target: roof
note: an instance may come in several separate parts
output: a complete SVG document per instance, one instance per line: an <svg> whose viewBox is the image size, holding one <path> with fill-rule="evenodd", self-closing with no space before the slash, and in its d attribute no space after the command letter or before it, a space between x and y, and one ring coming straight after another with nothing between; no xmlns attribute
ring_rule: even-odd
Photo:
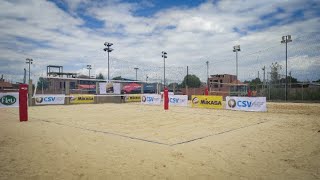
<svg viewBox="0 0 320 180"><path fill-rule="evenodd" d="M1 83L0 81L0 87L7 88L12 88L13 87L11 83L2 81Z"/></svg>

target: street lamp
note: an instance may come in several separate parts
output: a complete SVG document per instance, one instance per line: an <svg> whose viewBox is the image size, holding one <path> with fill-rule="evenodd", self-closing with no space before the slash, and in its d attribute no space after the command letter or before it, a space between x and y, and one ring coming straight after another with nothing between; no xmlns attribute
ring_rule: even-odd
<svg viewBox="0 0 320 180"><path fill-rule="evenodd" d="M233 52L236 52L236 80L238 80L238 51L242 51L240 49L240 45L235 45L237 46L233 46Z"/></svg>
<svg viewBox="0 0 320 180"><path fill-rule="evenodd" d="M30 82L30 66L33 62L33 59L29 58L26 58L26 63L29 64L29 80L28 85Z"/></svg>
<svg viewBox="0 0 320 180"><path fill-rule="evenodd" d="M89 80L91 76L90 75L90 70L92 69L91 65L87 65L87 69L89 70Z"/></svg>
<svg viewBox="0 0 320 180"><path fill-rule="evenodd" d="M166 84L165 79L165 60L167 57L167 53L163 51L162 52L162 56L164 60L164 89L165 87L165 82Z"/></svg>
<svg viewBox="0 0 320 180"><path fill-rule="evenodd" d="M137 80L137 70L140 69L136 67L134 68L136 72L136 82Z"/></svg>
<svg viewBox="0 0 320 180"><path fill-rule="evenodd" d="M112 43L105 42L104 45L107 46L107 47L102 50L109 52L108 53L108 81L110 77L109 74L110 76L109 65L109 53L113 51L112 47L111 49L110 47L114 44Z"/></svg>
<svg viewBox="0 0 320 180"><path fill-rule="evenodd" d="M291 35L286 35L288 36L282 36L282 42L281 40L282 45L284 42L286 45L286 72L285 87L285 101L287 101L287 44L290 42L292 42Z"/></svg>

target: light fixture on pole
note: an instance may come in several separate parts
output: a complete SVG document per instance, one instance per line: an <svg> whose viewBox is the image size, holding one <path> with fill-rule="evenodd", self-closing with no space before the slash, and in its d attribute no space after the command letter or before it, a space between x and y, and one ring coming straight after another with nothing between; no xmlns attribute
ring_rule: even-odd
<svg viewBox="0 0 320 180"><path fill-rule="evenodd" d="M167 52L163 51L162 52L162 56L164 60L164 89L165 87L166 82L165 79L165 60L167 57Z"/></svg>
<svg viewBox="0 0 320 180"><path fill-rule="evenodd" d="M111 49L110 47L114 44L112 43L105 42L104 45L107 46L107 47L102 50L109 52L108 53L108 80L110 80L110 75L109 64L110 66L109 59L109 53L113 51L112 47Z"/></svg>
<svg viewBox="0 0 320 180"><path fill-rule="evenodd" d="M134 68L136 72L136 82L137 80L137 70L140 69L136 67Z"/></svg>
<svg viewBox="0 0 320 180"><path fill-rule="evenodd" d="M26 63L29 64L29 78L28 85L30 82L30 71L31 73L30 69L30 65L33 63L33 59L29 58L26 58Z"/></svg>
<svg viewBox="0 0 320 180"><path fill-rule="evenodd" d="M87 65L87 69L89 70L89 80L91 78L90 73L91 68L92 69L91 65Z"/></svg>
<svg viewBox="0 0 320 180"><path fill-rule="evenodd" d="M235 45L237 46L233 46L233 52L236 52L236 80L238 80L238 51L241 51L240 46L241 45Z"/></svg>
<svg viewBox="0 0 320 180"><path fill-rule="evenodd" d="M287 82L288 82L287 79L287 44L290 42L292 42L291 35L286 35L288 36L282 36L282 40L281 43L284 44L285 42L286 46L286 72L285 87L285 101L287 101L287 85L288 87Z"/></svg>

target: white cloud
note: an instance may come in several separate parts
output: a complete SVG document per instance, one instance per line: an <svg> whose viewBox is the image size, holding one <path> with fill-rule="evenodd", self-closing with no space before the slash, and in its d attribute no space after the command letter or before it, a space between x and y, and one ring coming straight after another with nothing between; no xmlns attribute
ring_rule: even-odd
<svg viewBox="0 0 320 180"><path fill-rule="evenodd" d="M210 60L210 74L235 72L235 55L232 51L232 46L240 44L242 50L239 54L239 74L241 79L253 78L263 66L268 66L274 61L283 62L284 56L284 46L280 44L281 35L291 34L295 41L290 44L291 52L290 57L304 57L304 61L309 59L309 65L299 69L300 72L306 71L305 75L310 79L315 78L317 74L307 73L315 70L313 65L318 63L320 54L313 48L319 46L319 36L317 42L310 41L310 33L318 31L320 18L306 10L305 21L294 21L289 24L281 25L251 31L247 28L254 25L264 25L271 20L260 20L260 16L273 12L280 7L284 9L283 13L275 15L279 19L285 19L290 17L295 10L306 8L301 1L280 2L276 1L220 1L217 5L209 1L193 8L177 7L162 10L151 16L147 17L135 16L134 12L143 8L136 3L123 3L117 0L102 2L102 4L85 0L67 1L69 7L68 12L61 10L51 2L43 1L20 1L16 2L6 1L0 2L0 61L5 61L8 66L0 68L1 73L9 67L17 79L21 79L23 70L25 58L31 57L36 61L33 70L35 75L44 73L46 64L63 65L66 71L86 72L85 64L93 64L92 74L102 72L107 75L107 54L102 50L104 41L112 42L114 50L110 55L110 72L112 77L121 75L130 78L135 78L134 67L139 67L139 77L144 80L146 75L151 79L161 79L163 75L161 51L168 51L167 68L167 78L176 81L181 81L186 74L186 68L188 64L190 72L199 76L203 81L206 76L206 70L205 61ZM105 27L98 29L91 29L83 26L86 21L78 16L76 10L81 6L84 11L80 13L92 16L104 22ZM31 40L30 42L23 40L18 41L16 37L23 37ZM152 7L153 4L144 3L143 7ZM302 62L293 60L297 67ZM240 34L235 32L235 28L244 32ZM303 78L303 73L298 75ZM297 69L294 65L292 70ZM5 74L10 74L7 70Z"/></svg>

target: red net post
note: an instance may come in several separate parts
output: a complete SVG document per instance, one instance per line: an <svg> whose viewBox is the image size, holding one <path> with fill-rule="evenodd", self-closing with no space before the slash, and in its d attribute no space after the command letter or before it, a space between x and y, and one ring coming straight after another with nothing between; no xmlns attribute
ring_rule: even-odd
<svg viewBox="0 0 320 180"><path fill-rule="evenodd" d="M26 84L20 84L19 87L19 114L20 122L24 121L28 121L28 85Z"/></svg>

